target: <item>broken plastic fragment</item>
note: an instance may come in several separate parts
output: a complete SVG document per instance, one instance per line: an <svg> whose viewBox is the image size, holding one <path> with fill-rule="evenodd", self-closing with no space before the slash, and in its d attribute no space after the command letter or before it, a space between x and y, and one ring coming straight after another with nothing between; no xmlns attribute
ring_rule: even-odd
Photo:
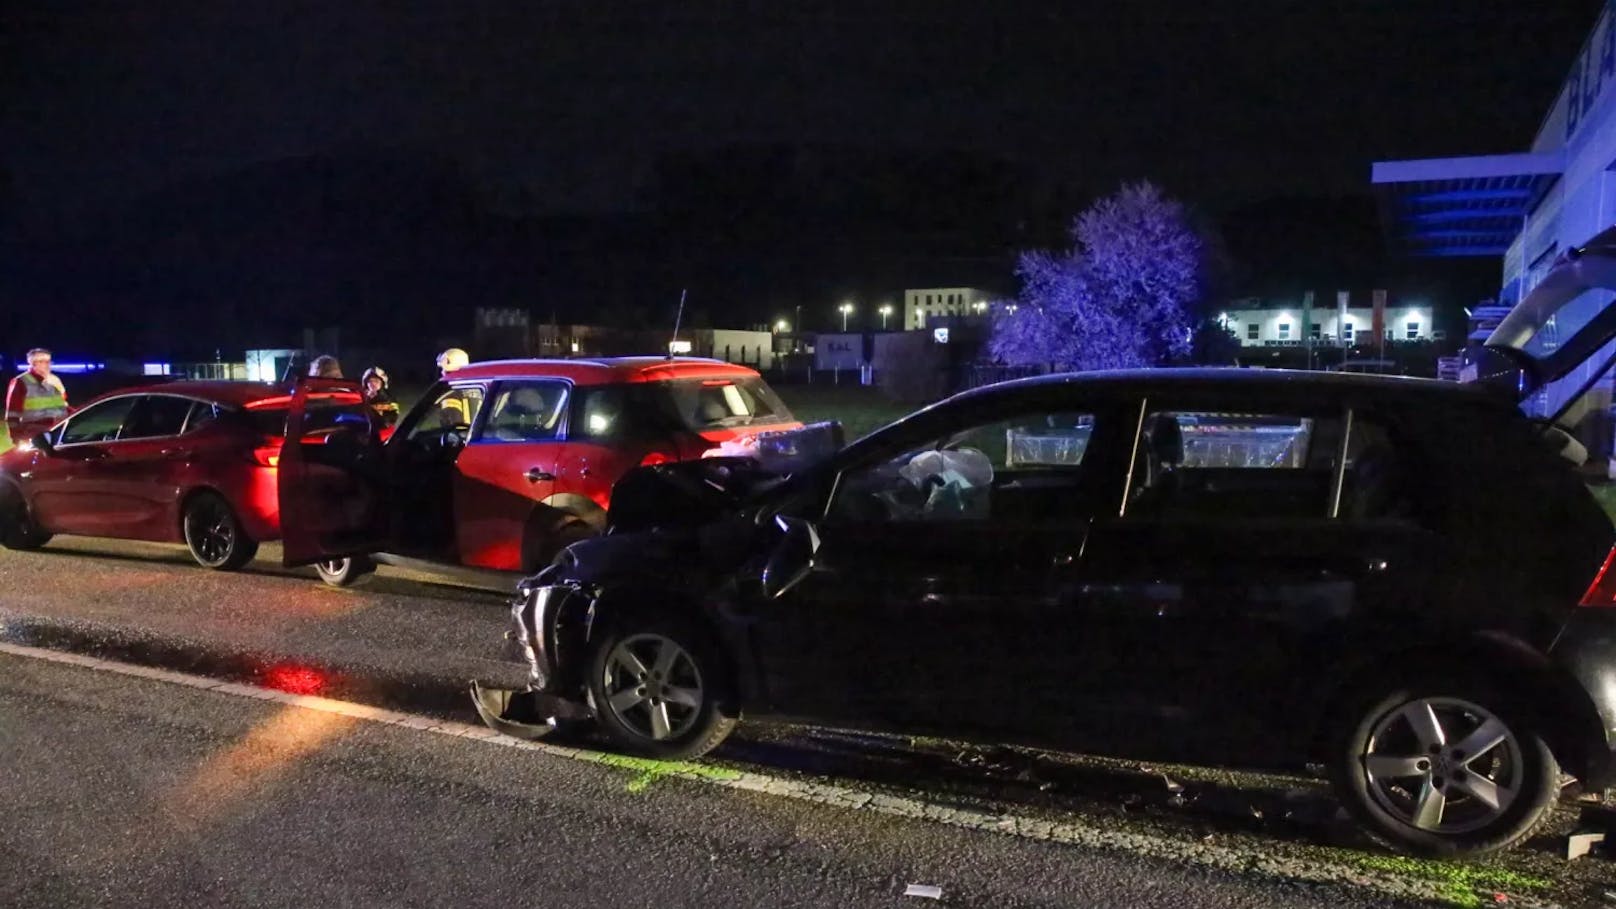
<svg viewBox="0 0 1616 909"><path fill-rule="evenodd" d="M906 888L903 895L938 900L942 899L942 890L939 886L911 883Z"/></svg>
<svg viewBox="0 0 1616 909"><path fill-rule="evenodd" d="M1572 860L1589 854L1593 847L1605 841L1606 837L1605 833L1593 832L1568 835L1565 856L1567 860Z"/></svg>

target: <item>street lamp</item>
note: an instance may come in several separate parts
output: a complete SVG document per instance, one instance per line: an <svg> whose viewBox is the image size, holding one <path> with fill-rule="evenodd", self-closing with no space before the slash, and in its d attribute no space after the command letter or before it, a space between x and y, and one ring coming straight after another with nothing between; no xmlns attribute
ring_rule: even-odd
<svg viewBox="0 0 1616 909"><path fill-rule="evenodd" d="M977 301L974 305L975 311L979 314L983 313L987 308L987 303L984 301Z"/></svg>
<svg viewBox="0 0 1616 909"><path fill-rule="evenodd" d="M839 310L843 318L843 330L845 333L848 329L848 319L854 308L852 303L848 302L840 305Z"/></svg>
<svg viewBox="0 0 1616 909"><path fill-rule="evenodd" d="M788 321L782 318L776 321L774 328L777 333L788 333L790 330L790 325Z"/></svg>
<svg viewBox="0 0 1616 909"><path fill-rule="evenodd" d="M892 304L884 304L878 309L882 319L882 330L885 331L887 327L887 321L893 310Z"/></svg>

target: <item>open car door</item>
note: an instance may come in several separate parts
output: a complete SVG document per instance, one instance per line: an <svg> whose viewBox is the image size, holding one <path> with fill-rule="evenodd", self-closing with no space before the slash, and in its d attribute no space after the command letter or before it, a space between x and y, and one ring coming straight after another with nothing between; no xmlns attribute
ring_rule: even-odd
<svg viewBox="0 0 1616 909"><path fill-rule="evenodd" d="M291 396L285 424L286 433L279 457L277 478L284 565L295 566L387 550L387 521L381 437L360 392L360 385L354 381L300 377Z"/></svg>
<svg viewBox="0 0 1616 909"><path fill-rule="evenodd" d="M1616 359L1616 281L1616 226L1598 234L1584 246L1563 252L1540 283L1517 304L1486 340L1485 347L1499 354L1519 372L1517 390L1522 400L1553 383L1569 377L1581 379L1556 394L1549 404L1549 419L1559 423Z"/></svg>

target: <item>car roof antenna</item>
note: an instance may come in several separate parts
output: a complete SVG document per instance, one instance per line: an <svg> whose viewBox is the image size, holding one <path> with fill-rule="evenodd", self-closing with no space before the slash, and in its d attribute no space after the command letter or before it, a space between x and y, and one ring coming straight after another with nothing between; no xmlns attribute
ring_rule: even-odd
<svg viewBox="0 0 1616 909"><path fill-rule="evenodd" d="M672 337L668 346L666 358L670 361L674 359L674 348L678 339L678 334L682 319L682 315L686 299L687 288L682 288L674 325Z"/></svg>

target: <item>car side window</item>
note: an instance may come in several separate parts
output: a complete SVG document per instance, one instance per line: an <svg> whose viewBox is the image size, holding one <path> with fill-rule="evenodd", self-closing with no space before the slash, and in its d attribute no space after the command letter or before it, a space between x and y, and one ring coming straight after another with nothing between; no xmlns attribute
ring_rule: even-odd
<svg viewBox="0 0 1616 909"><path fill-rule="evenodd" d="M970 426L842 474L826 517L830 523L865 523L954 521L1057 522L1087 517L1082 467L1095 422L1092 413L1067 411L1036 413Z"/></svg>
<svg viewBox="0 0 1616 909"><path fill-rule="evenodd" d="M1127 515L1144 517L1325 518L1330 511L1342 421L1338 418L1295 414L1160 410L1147 414L1138 437L1126 507Z"/></svg>
<svg viewBox="0 0 1616 909"><path fill-rule="evenodd" d="M569 386L561 381L529 381L502 382L496 390L490 414L481 431L478 441L501 442L536 442L554 440L561 431Z"/></svg>
<svg viewBox="0 0 1616 909"><path fill-rule="evenodd" d="M474 423L484 401L484 389L479 386L455 386L439 392L406 435L408 439L440 434L456 426L470 426Z"/></svg>
<svg viewBox="0 0 1616 909"><path fill-rule="evenodd" d="M108 400L92 406L73 416L62 429L54 444L65 445L113 441L119 438L124 424L138 400L134 395Z"/></svg>
<svg viewBox="0 0 1616 909"><path fill-rule="evenodd" d="M121 439L156 438L179 435L184 428L193 404L192 400L166 395L148 395L139 399L126 420L120 435Z"/></svg>

